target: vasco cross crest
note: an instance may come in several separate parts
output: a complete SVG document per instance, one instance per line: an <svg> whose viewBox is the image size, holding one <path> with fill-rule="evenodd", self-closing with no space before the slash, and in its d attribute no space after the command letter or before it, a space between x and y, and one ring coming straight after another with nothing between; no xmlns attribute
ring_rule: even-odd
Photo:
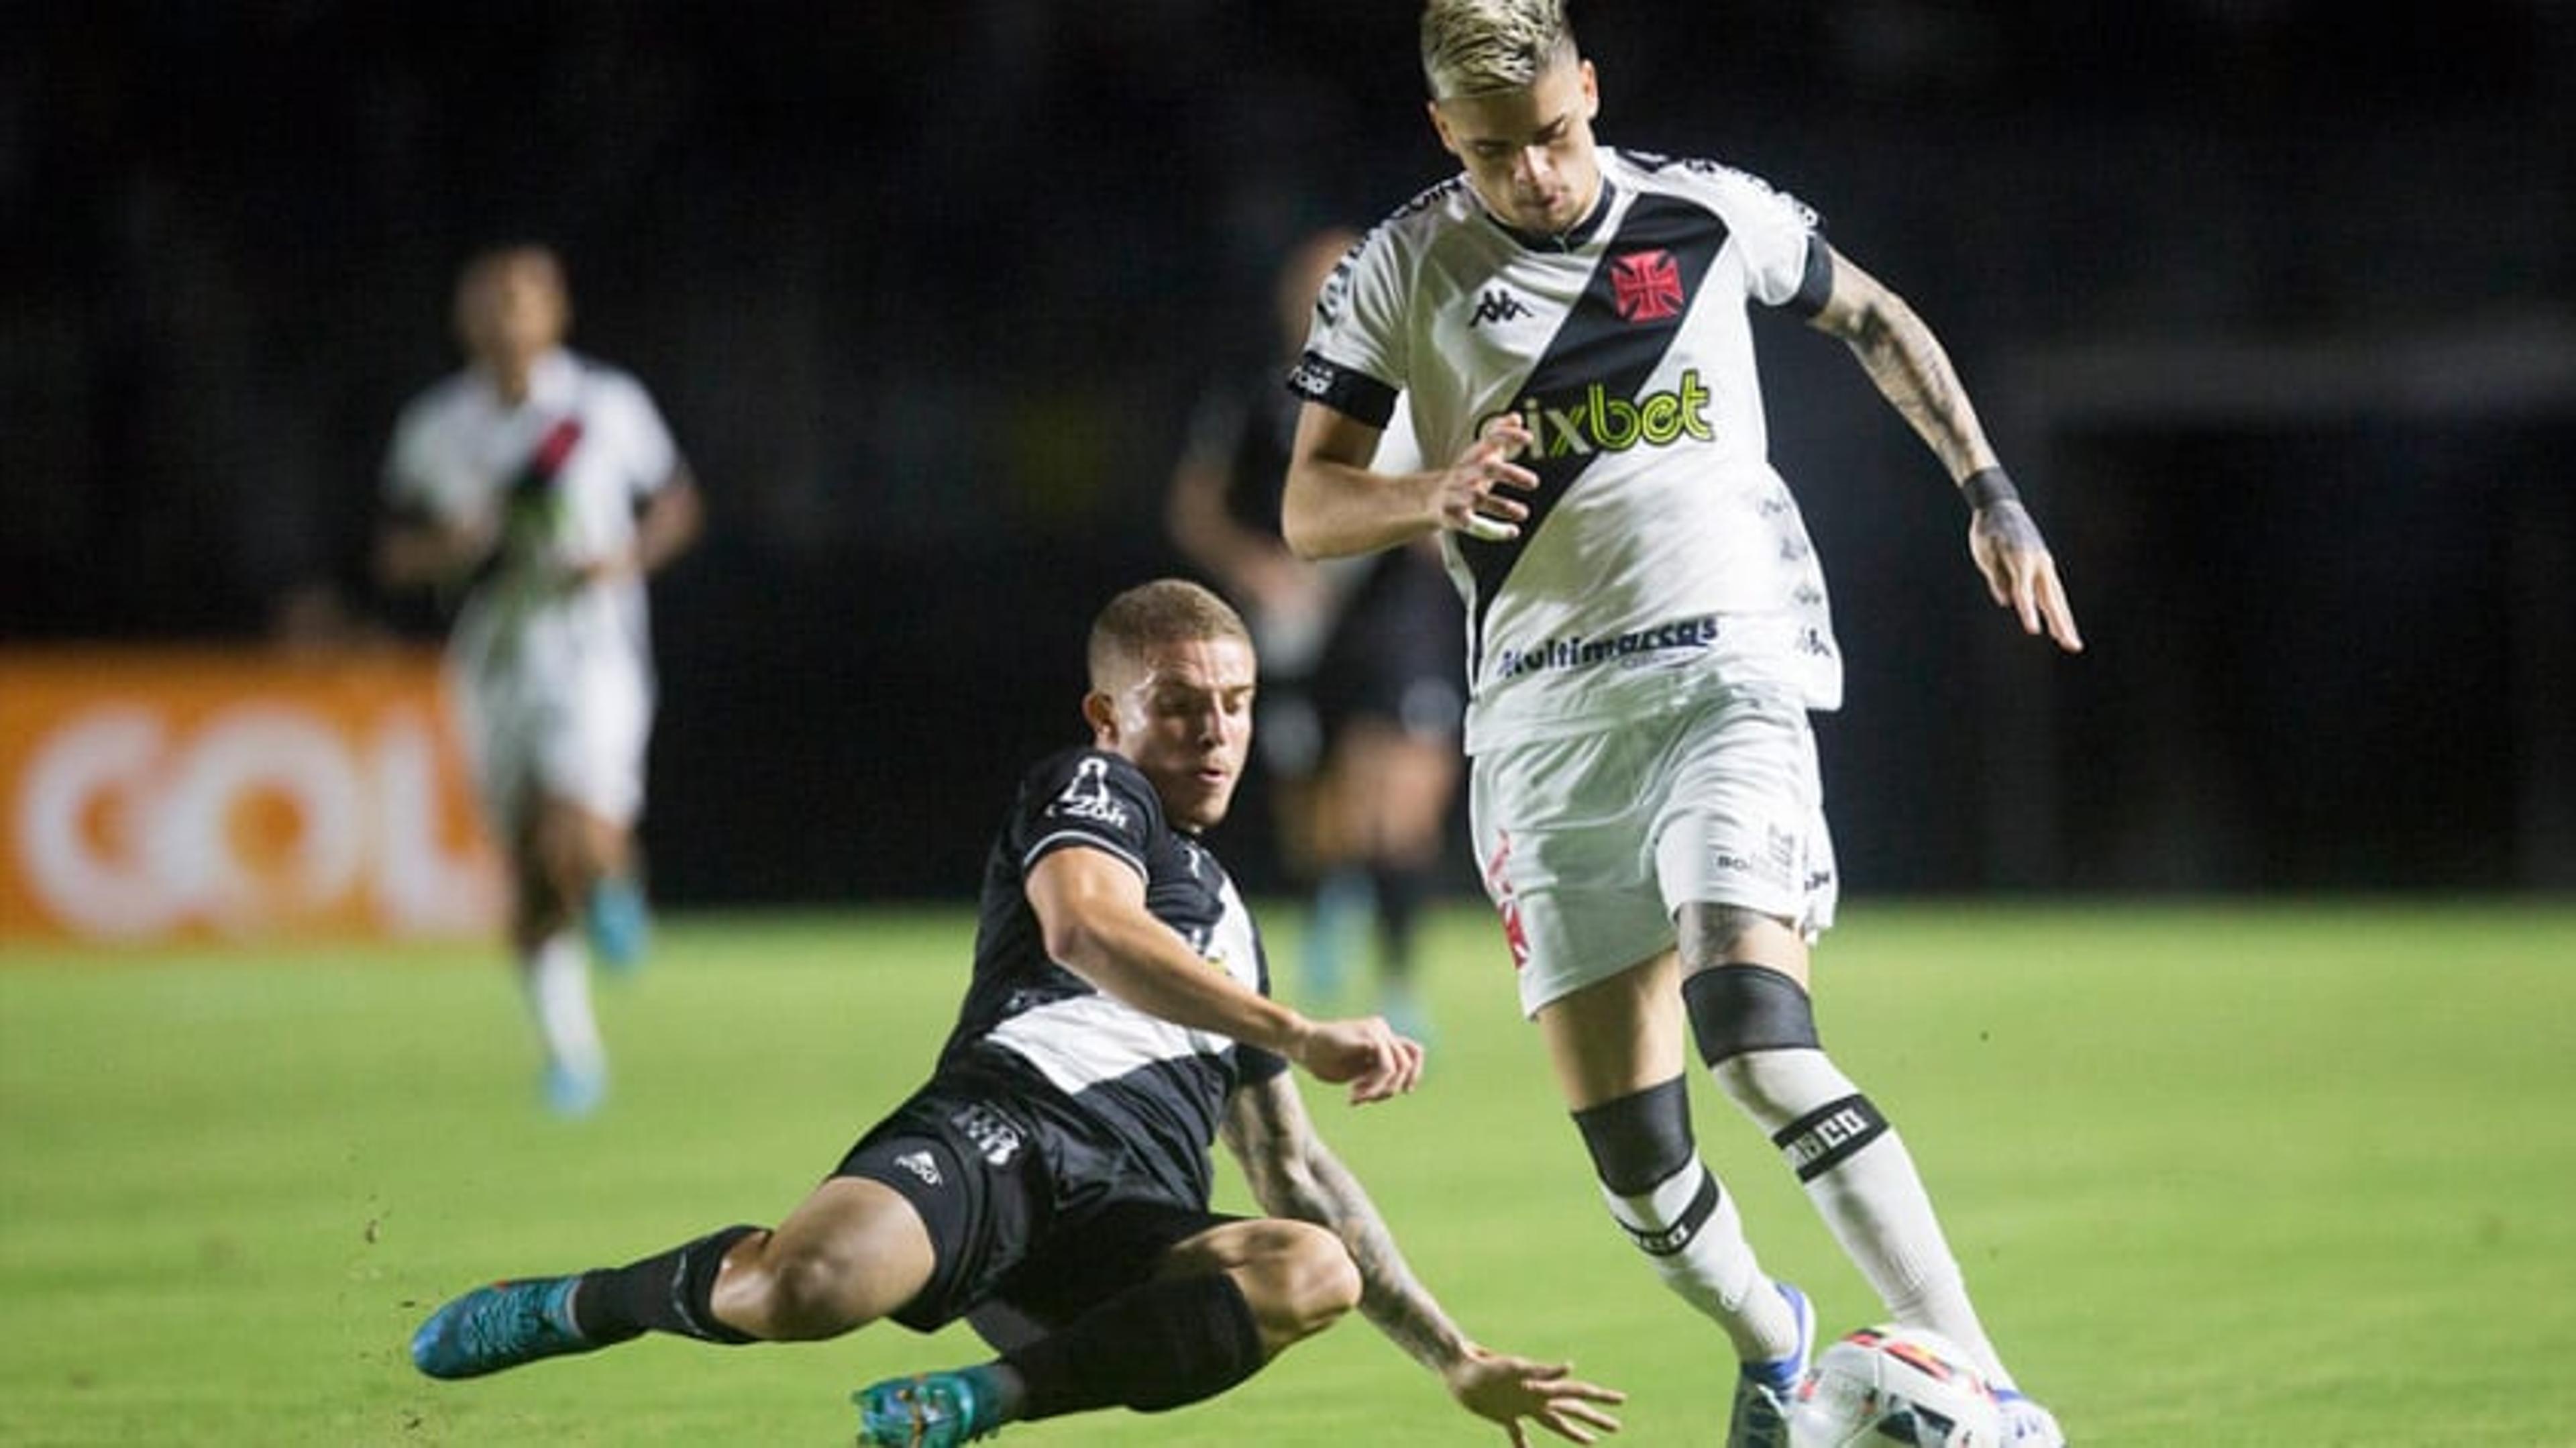
<svg viewBox="0 0 2576 1448"><path fill-rule="evenodd" d="M1614 307L1623 320L1634 323L1667 320L1679 314L1685 297L1677 265L1669 252L1660 249L1624 254L1610 259Z"/></svg>

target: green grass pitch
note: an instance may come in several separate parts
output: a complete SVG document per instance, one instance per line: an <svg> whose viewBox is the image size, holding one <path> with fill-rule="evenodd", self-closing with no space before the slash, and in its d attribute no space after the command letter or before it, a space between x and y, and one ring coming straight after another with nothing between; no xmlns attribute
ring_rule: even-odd
<svg viewBox="0 0 2576 1448"><path fill-rule="evenodd" d="M663 1339L460 1385L415 1376L403 1344L426 1309L479 1279L624 1261L726 1222L774 1220L925 1069L954 1008L972 924L963 912L666 919L649 969L599 991L618 1075L606 1112L580 1125L543 1118L511 982L484 950L0 957L0 1444L787 1444L849 1441L848 1389L884 1375L971 1360L971 1340L882 1326L830 1344L723 1349ZM2524 902L2010 907L1862 901L1819 953L1820 1012L1828 1044L1907 1133L1997 1343L2082 1445L2572 1444L2576 1427L2576 909ZM1510 987L1488 915L1463 905L1434 920L1426 975L1436 1029L1427 1084L1410 1100L1354 1111L1307 1083L1323 1132L1370 1186L1421 1274L1472 1333L1629 1390L1626 1442L1659 1448L1720 1442L1733 1366L1720 1337L1661 1289L1608 1222ZM1327 1446L1501 1442L1356 1317L1217 1402L1149 1419L1118 1412L1013 1428L1003 1443ZM1737 1195L1766 1267L1811 1289L1830 1333L1871 1322L1878 1310L1769 1150L1700 1077L1694 1087L1703 1153ZM1271 910L1273 964L1294 997L1297 912Z"/></svg>

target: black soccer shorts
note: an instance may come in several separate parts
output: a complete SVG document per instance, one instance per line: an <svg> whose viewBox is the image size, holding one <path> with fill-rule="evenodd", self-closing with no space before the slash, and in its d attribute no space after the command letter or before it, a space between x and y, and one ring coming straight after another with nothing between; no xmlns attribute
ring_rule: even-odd
<svg viewBox="0 0 2576 1448"><path fill-rule="evenodd" d="M928 1283L892 1317L906 1327L929 1333L962 1316L998 1350L1006 1351L1153 1277L1167 1252L1182 1241L1238 1218L1187 1202L1144 1176L1061 1181L1056 1162L1103 1160L1098 1150L1066 1149L1008 1101L933 1082L860 1138L833 1173L881 1182L906 1198L921 1216L934 1246L935 1264Z"/></svg>

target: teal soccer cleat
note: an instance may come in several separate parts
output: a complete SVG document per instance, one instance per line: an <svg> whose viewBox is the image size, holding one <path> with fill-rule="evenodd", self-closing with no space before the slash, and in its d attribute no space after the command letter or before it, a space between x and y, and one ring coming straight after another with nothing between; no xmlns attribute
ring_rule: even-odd
<svg viewBox="0 0 2576 1448"><path fill-rule="evenodd" d="M1802 1291L1785 1282L1773 1284L1790 1309L1796 1324L1796 1346L1790 1355L1760 1363L1745 1363L1740 1372L1727 1439L1727 1448L1792 1448L1788 1417L1793 1395L1812 1362L1815 1327L1813 1308Z"/></svg>
<svg viewBox="0 0 2576 1448"><path fill-rule="evenodd" d="M909 1378L885 1380L854 1393L851 1400L862 1410L859 1443L870 1448L951 1448L995 1434L1001 1425L989 1420L995 1408L990 1394L965 1373L939 1372Z"/></svg>
<svg viewBox="0 0 2576 1448"><path fill-rule="evenodd" d="M473 1290L449 1302L421 1324L409 1343L412 1360L422 1373L438 1379L461 1379L479 1376L549 1357L587 1351L599 1345L584 1337L572 1323L570 1300L576 1278L558 1277L502 1282Z"/></svg>

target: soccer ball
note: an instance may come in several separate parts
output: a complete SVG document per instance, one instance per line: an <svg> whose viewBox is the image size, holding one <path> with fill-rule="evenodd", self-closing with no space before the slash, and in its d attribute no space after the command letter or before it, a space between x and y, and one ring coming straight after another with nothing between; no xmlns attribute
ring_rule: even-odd
<svg viewBox="0 0 2576 1448"><path fill-rule="evenodd" d="M1938 1334L1923 1329L1885 1324L1850 1333L1825 1349L1796 1388L1788 1420L1793 1448L1883 1448L1891 1442L1925 1448L1996 1448L2003 1442L2000 1412L1990 1386L1963 1350Z"/></svg>

